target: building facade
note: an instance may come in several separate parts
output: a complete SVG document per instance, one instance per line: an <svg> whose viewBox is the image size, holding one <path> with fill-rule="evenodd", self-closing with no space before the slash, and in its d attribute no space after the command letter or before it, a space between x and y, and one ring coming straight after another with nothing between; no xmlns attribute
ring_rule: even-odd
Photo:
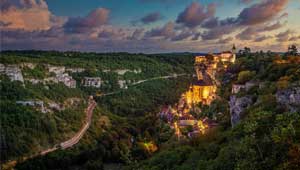
<svg viewBox="0 0 300 170"><path fill-rule="evenodd" d="M91 87L100 88L102 83L102 81L100 77L84 77L84 79L82 81L82 85L86 87Z"/></svg>
<svg viewBox="0 0 300 170"><path fill-rule="evenodd" d="M0 66L0 74L4 74L5 75L12 81L19 81L23 83L24 81L24 80L21 70L18 65L10 65L4 66L6 65L2 64Z"/></svg>

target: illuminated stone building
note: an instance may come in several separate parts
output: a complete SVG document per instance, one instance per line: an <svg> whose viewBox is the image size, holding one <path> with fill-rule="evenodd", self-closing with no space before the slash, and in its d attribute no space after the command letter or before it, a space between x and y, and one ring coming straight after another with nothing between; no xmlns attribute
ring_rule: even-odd
<svg viewBox="0 0 300 170"><path fill-rule="evenodd" d="M206 82L202 80L198 80L197 82L190 86L190 89L185 93L185 97L186 101L189 106L200 103L209 105L215 97L216 90L216 86L210 81L211 82Z"/></svg>
<svg viewBox="0 0 300 170"><path fill-rule="evenodd" d="M189 106L200 103L208 105L214 100L217 87L216 86L216 80L215 78L217 71L221 69L217 67L219 66L218 65L224 66L222 67L226 69L229 63L234 63L236 59L235 50L235 46L233 46L232 51L227 51L217 54L210 54L198 56L195 57L195 68L197 75L197 81L190 86L190 88L184 95L186 101Z"/></svg>

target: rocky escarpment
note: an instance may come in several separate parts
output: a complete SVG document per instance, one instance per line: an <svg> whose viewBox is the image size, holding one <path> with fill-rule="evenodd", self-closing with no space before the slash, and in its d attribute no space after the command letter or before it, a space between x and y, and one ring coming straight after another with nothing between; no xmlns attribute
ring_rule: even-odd
<svg viewBox="0 0 300 170"><path fill-rule="evenodd" d="M249 107L249 106L253 104L253 100L251 96L246 96L238 98L238 97L234 95L230 97L230 103L229 101L230 106L231 122L232 126L235 126L240 120L243 115L245 109Z"/></svg>
<svg viewBox="0 0 300 170"><path fill-rule="evenodd" d="M292 88L278 91L276 94L276 99L278 103L284 106L288 109L289 112L299 112L300 110L300 87L294 87Z"/></svg>

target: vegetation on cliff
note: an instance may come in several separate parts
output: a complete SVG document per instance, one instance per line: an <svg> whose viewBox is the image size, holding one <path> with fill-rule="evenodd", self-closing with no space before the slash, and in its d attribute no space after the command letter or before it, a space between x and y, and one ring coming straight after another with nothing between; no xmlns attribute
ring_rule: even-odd
<svg viewBox="0 0 300 170"><path fill-rule="evenodd" d="M219 121L219 126L210 130L205 134L189 140L176 141L173 130L155 116L161 105L175 103L183 92L187 89L192 78L187 76L174 79L155 80L121 90L117 86L113 85L100 90L104 92L119 91L118 93L104 97L96 97L98 105L90 128L78 145L71 149L58 151L44 156L32 159L17 165L15 169L103 169L112 164L116 169L133 170L141 169L146 170L160 170L164 169L177 170L190 170L199 169L216 170L220 169L225 170L259 170L270 169L287 170L300 169L300 107L294 100L299 95L295 89L300 86L300 56L295 56L292 50L285 54L280 54L269 52L263 52L251 53L250 49L246 49L239 52L236 63L228 66L227 70L217 75L222 85L217 89L218 97L208 106L200 105L201 112L192 113L197 117L207 117ZM121 53L113 54L38 52L9 52L4 55L16 57L5 57L0 59L5 63L35 62L87 68L85 72L72 74L78 83L83 76L99 76L110 82L116 82L120 76L115 73L104 73L98 70L109 69L142 69L142 74L125 73L122 78L140 80L150 77L162 76L177 73L193 73L193 56L185 54L181 56L132 54ZM3 114L1 118L9 118L9 113L20 114L18 119L19 123L7 121L0 124L12 129L10 133L20 132L23 122L30 119L34 122L45 122L46 116L34 110L18 106L8 109L5 102L9 102L30 97L53 100L56 93L60 102L71 96L80 96L85 97L99 90L80 87L72 90L61 87L49 87L55 90L51 92L44 92L44 89L6 81L1 81L1 91L6 91L0 107L7 110L7 114ZM229 102L233 95L237 98L249 96L253 104L244 109L238 123L232 127L230 120L232 115ZM57 132L62 133L61 127L56 127L62 122L55 122L56 126L38 125L31 124L24 126L34 134L48 137L40 138L46 140L55 139ZM54 116L46 119L57 121L69 121L69 113L61 112ZM24 140L23 145L26 150L19 150L25 153L34 146L28 145L29 140ZM244 88L232 95L233 84ZM44 130L31 131L38 126L45 126ZM288 95L289 100L283 103L278 99L288 97L282 95ZM80 120L79 116L77 109L73 120ZM7 156L13 157L19 153L14 152ZM81 126L76 122L71 122L72 126ZM12 150L18 151L21 146ZM38 76L41 74L30 74ZM34 136L29 139L38 138Z"/></svg>
<svg viewBox="0 0 300 170"><path fill-rule="evenodd" d="M23 63L32 63L38 65L33 69L22 69L28 78L42 79L49 75L48 70L38 66L56 65L65 66L69 68L82 68L86 70L81 73L70 73L77 81L77 88L73 89L67 87L61 83L41 84L43 83L33 84L25 80L24 85L20 82L12 82L4 76L1 77L1 142L5 151L0 161L20 158L20 156L28 156L59 143L76 132L80 127L85 116L83 110L86 104L61 111L55 111L51 113L42 113L33 107L17 105L16 100L30 100L53 101L61 103L73 97L81 98L83 103L89 94L95 95L98 90L102 93L119 92L110 96L96 97L98 105L93 117L91 126L78 145L71 149L52 153L44 157L38 157L18 165L17 169L66 169L72 169L78 167L90 168L102 166L103 162L110 163L124 163L128 164L136 160L148 158L152 153L145 150L148 141L155 146L168 140L172 134L172 130L157 119L156 114L163 103L167 104L176 102L178 98L188 86L190 82L189 76L149 81L138 85L131 86L127 89L120 89L117 85L117 79L142 80L154 77L185 73L190 74L193 67L193 60L192 55L181 56L159 55L128 54L124 53L110 54L38 52L4 52L1 56L1 63L19 65ZM81 80L86 76L98 76L107 82L109 88L90 88L81 86ZM135 74L127 73L120 75L113 72L117 69L141 69L141 73ZM92 159L85 155L94 155Z"/></svg>
<svg viewBox="0 0 300 170"><path fill-rule="evenodd" d="M149 159L130 166L126 169L132 169L157 170L161 169L190 170L198 169L215 170L219 169L226 170L240 169L245 170L256 170L273 169L288 170L300 168L300 105L295 101L300 95L297 90L290 90L283 95L291 95L284 98L292 101L286 100L284 104L280 103L278 99L278 92L299 87L300 75L300 57L291 55L288 53L281 55L269 52L267 53L260 52L254 53L250 53L250 49L246 48L245 52L240 52L236 63L230 66L226 72L220 74L219 78L222 82L222 86L218 87L218 93L220 98L216 99L210 106L201 106L202 112L196 116L206 116L217 119L221 123L219 127L198 138L195 138L189 141L183 141L179 144L175 145L171 145ZM252 105L244 110L239 123L232 128L230 122L231 117L229 101L231 95L236 95L236 97L250 96L253 101ZM236 94L231 93L232 84L236 84L243 88Z"/></svg>

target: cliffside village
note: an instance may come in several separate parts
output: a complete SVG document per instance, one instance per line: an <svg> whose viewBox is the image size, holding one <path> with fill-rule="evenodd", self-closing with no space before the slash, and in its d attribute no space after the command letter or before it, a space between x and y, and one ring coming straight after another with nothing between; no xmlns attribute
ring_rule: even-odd
<svg viewBox="0 0 300 170"><path fill-rule="evenodd" d="M159 114L160 117L168 122L171 128L175 129L175 134L179 140L186 137L191 138L203 134L208 130L218 125L216 121L206 118L197 120L191 113L191 111L201 112L200 108L196 106L199 104L208 105L216 98L216 93L218 82L215 77L217 72L223 69L226 69L229 64L235 62L236 58L235 51L235 47L233 47L232 51L228 51L216 54L209 54L202 56L196 56L194 65L197 76L197 80L191 85L188 91L184 93L178 103L173 106L164 106Z"/></svg>
<svg viewBox="0 0 300 170"><path fill-rule="evenodd" d="M85 71L85 69L83 68L67 68L63 66L58 66L46 65L47 68L49 73L53 73L53 75L45 78L44 79L24 78L22 71L22 69L26 68L33 69L37 66L37 64L31 63L23 63L19 65L5 65L0 63L0 75L5 75L12 81L19 81L23 83L27 81L33 84L37 84L40 83L44 84L57 83L61 82L62 83L66 86L70 88L76 88L77 84L76 80L74 80L72 76L69 75L69 73L80 73ZM101 86L104 82L101 78L102 77L84 77L81 81L81 85L87 87L89 87L100 88ZM119 75L123 75L128 72L132 72L136 74L142 73L140 69L135 70L121 69L119 70L101 70L104 72L114 72L118 74ZM122 88L127 88L129 83L131 83L131 81L122 80L118 80L119 87Z"/></svg>
<svg viewBox="0 0 300 170"><path fill-rule="evenodd" d="M83 68L67 68L63 66L43 65L46 69L49 76L42 79L32 78L25 75L27 74L21 71L27 69L35 69L37 65L36 63L25 63L10 65L5 65L0 62L0 75L4 75L9 78L10 81L19 81L25 86L25 82L33 84L44 84L46 89L47 84L59 83L63 83L66 87L71 88L77 88L77 81L69 74L76 73L81 73L86 70ZM39 100L28 100L24 101L16 101L16 103L26 106L31 106L44 113L53 112L51 111L56 110L60 111L65 109L64 104L58 103L52 101L45 103ZM87 87L100 88L106 82L100 78L102 77L83 77L80 82L80 86ZM131 72L137 74L141 73L141 69L134 70L124 69L117 70L101 70L104 72L113 72L121 76L128 72ZM118 82L119 88L124 89L128 88L128 85L134 83L134 81L128 81L119 79ZM76 102L79 99L72 99L72 103Z"/></svg>

